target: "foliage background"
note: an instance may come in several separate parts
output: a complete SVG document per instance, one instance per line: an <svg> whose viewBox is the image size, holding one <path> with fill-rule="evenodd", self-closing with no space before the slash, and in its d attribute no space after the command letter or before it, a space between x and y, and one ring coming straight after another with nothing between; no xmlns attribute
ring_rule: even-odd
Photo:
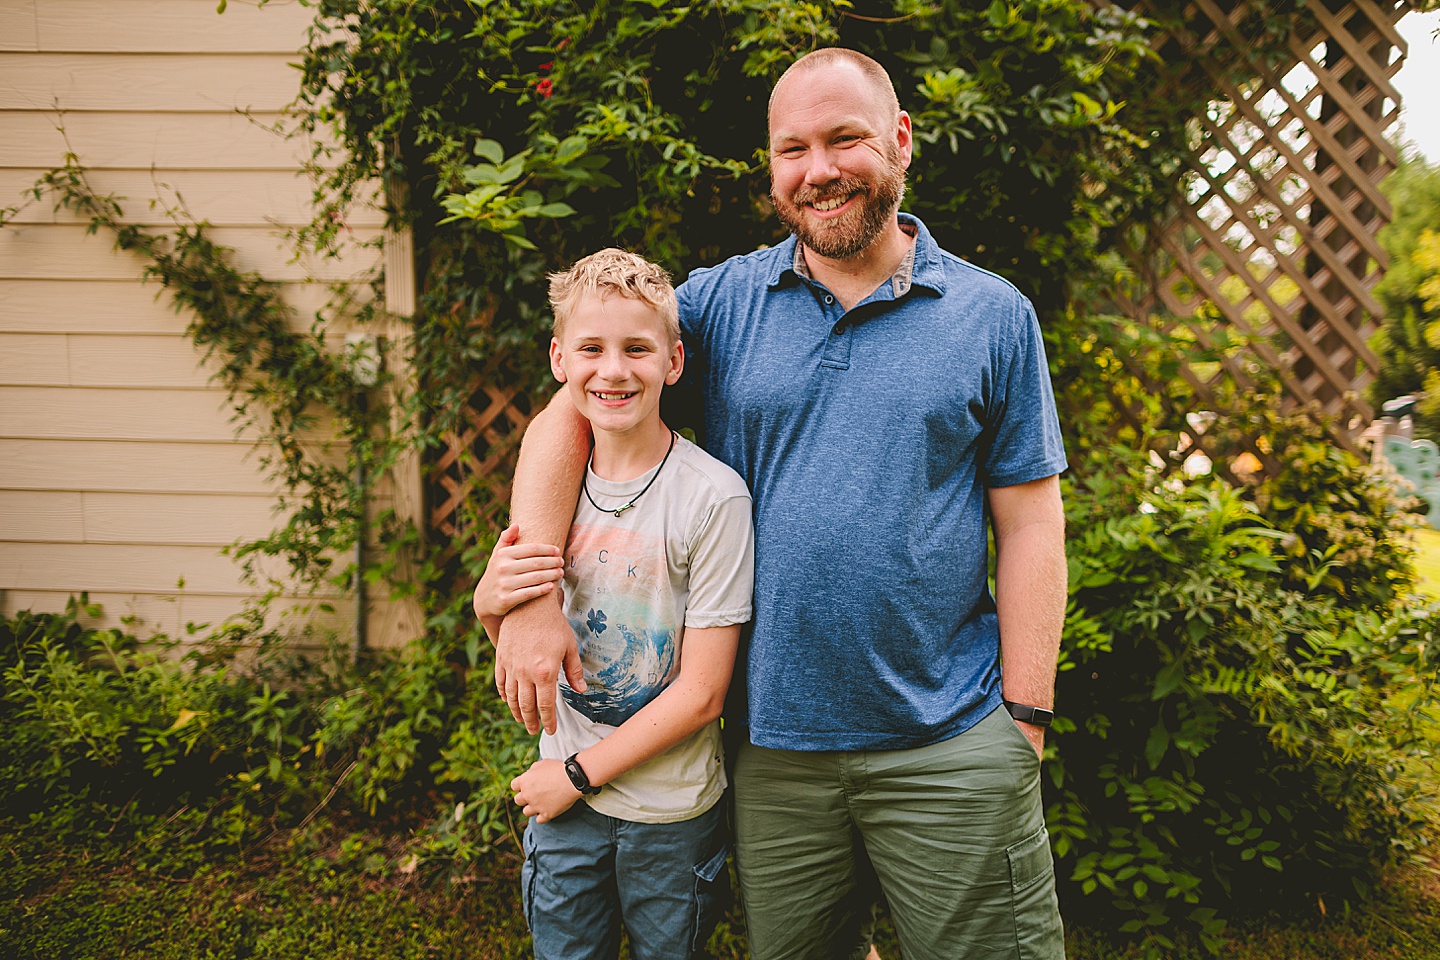
<svg viewBox="0 0 1440 960"><path fill-rule="evenodd" d="M272 420L277 467L305 497L275 536L249 549L284 556L312 577L352 578L330 561L360 536L366 487L346 478L378 475L407 444L434 455L465 427L463 409L484 380L519 385L522 410L546 396L544 274L604 244L642 250L677 274L780 239L766 199L763 111L770 85L794 55L835 42L867 50L889 68L920 140L907 202L947 248L1009 278L1034 298L1046 333L1073 466L1067 479L1072 591L1058 695L1066 718L1052 737L1048 813L1068 911L1121 927L1161 951L1178 925L1218 947L1225 918L1258 903L1312 904L1362 896L1385 866L1419 853L1433 798L1428 727L1435 613L1409 601L1410 520L1387 486L1308 421L1284 415L1273 383L1217 398L1215 436L1261 431L1286 471L1249 487L1179 473L1181 413L1200 404L1176 374L1180 361L1215 360L1225 341L1209 352L1106 312L1109 294L1135 280L1120 249L1143 249L1145 226L1164 214L1192 139L1186 124L1212 96L1191 65L1158 57L1171 4L1145 19L1118 7L1059 0L962 3L635 2L319 0L295 113L300 131L332 126L343 150L315 166L323 185L305 245L330 250L362 185L380 178L394 201L390 215L414 234L421 294L392 433L366 390L323 350L323 322L301 334L261 279L234 273L199 223L159 236L126 230L71 162L37 186L148 258L154 275L196 316L195 340L236 360L226 385L257 414L326 405L340 412L353 460L334 474L307 474L293 419ZM507 786L534 749L494 698L486 648L467 605L504 508L504 478L478 476L480 458L465 448L455 469L475 484L448 540L382 516L384 552L361 575L419 598L428 615L425 638L396 654L299 662L252 617L178 663L120 633L83 631L79 617L17 617L2 633L7 770L0 793L3 814L81 838L102 825L230 848L334 815L423 822L399 861L408 868L460 872L515 843ZM1300 3L1253 4L1244 25L1258 52L1280 57ZM1141 413L1117 431L1119 402ZM1175 385L1160 398L1145 383Z"/></svg>
<svg viewBox="0 0 1440 960"><path fill-rule="evenodd" d="M1377 408L1388 400L1407 395L1416 396L1415 437L1440 439L1440 316L1440 169L1419 155L1408 158L1398 171L1384 182L1383 189L1395 212L1394 219L1379 235L1391 262L1384 280L1374 291L1387 313L1372 343L1381 365L1369 394Z"/></svg>

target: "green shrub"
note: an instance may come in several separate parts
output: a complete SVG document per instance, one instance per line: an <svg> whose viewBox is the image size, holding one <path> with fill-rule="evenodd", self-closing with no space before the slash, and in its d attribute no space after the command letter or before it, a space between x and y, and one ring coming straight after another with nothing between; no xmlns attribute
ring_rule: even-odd
<svg viewBox="0 0 1440 960"><path fill-rule="evenodd" d="M83 811L109 818L126 810L141 815L214 799L224 778L241 774L247 753L242 726L250 689L222 666L203 673L191 672L163 637L150 644L117 630L85 630L78 624L80 614L99 612L80 599L62 615L21 613L0 625L0 645L4 651L2 714L6 738L4 787L0 787L0 809L10 816L78 815Z"/></svg>
<svg viewBox="0 0 1440 960"><path fill-rule="evenodd" d="M1344 579L1291 554L1295 540L1339 529L1314 518L1298 520L1279 483L1262 498L1273 512L1265 515L1242 491L1216 479L1163 479L1144 461L1117 455L1109 470L1072 478L1067 490L1072 595L1056 699L1068 720L1056 729L1057 759L1050 768L1057 791L1048 815L1071 909L1116 916L1125 931L1145 934L1158 950L1168 943L1164 931L1185 920L1215 945L1226 913L1350 898L1367 892L1381 868L1416 852L1436 811L1430 741L1423 727L1436 667L1431 650L1440 630L1440 609L1392 607L1393 582L1368 593L1357 584L1390 574L1403 538L1404 520L1353 457L1326 458L1325 498L1359 495L1384 549L1354 557Z"/></svg>
<svg viewBox="0 0 1440 960"><path fill-rule="evenodd" d="M127 825L142 833L158 820L208 841L231 844L255 839L261 830L309 821L333 802L336 812L434 822L420 847L429 858L467 861L514 836L507 784L531 759L534 744L498 705L487 670L459 670L436 644L416 643L393 655L376 655L363 666L297 657L232 623L252 643L243 667L232 635L183 647L164 637L141 639L119 631L85 629L79 618L100 612L81 598L63 614L18 614L0 626L0 818L27 820L63 835Z"/></svg>

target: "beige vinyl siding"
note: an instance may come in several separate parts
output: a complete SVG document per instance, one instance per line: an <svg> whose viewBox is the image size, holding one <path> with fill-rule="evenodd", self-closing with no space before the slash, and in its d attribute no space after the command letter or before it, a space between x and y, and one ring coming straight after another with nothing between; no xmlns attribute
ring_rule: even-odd
<svg viewBox="0 0 1440 960"><path fill-rule="evenodd" d="M176 636L192 621L217 623L240 612L255 588L242 581L239 566L222 552L228 544L265 535L277 524L278 493L263 474L253 430L237 430L232 407L184 331L192 318L174 310L162 286L140 281L145 262L47 201L25 205L24 192L74 151L96 192L118 198L126 221L164 230L174 209L209 223L212 239L234 250L236 265L280 282L302 325L327 301L329 282L363 280L381 259L382 215L361 209L347 225L351 249L339 260L296 257L284 230L309 221L313 184L300 172L312 149L302 138L286 139L275 130L299 88L293 65L313 12L296 2L231 2L222 16L213 0L0 0L0 207L23 206L0 234L0 612L63 609L68 595L84 591L106 605L106 624L128 615ZM371 642L393 644L419 632L414 614L371 603ZM274 611L314 617L323 626L353 631L352 602L336 600L334 613L319 613L297 587ZM312 441L323 453L330 423L322 417ZM375 509L394 502L393 484L386 483Z"/></svg>

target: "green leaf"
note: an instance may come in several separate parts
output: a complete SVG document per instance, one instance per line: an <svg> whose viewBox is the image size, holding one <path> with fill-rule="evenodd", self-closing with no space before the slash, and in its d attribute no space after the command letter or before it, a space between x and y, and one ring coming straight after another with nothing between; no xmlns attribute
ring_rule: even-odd
<svg viewBox="0 0 1440 960"><path fill-rule="evenodd" d="M1183 658L1177 657L1160 670L1153 685L1151 696L1152 700L1159 700L1173 692L1180 684L1185 676L1186 664Z"/></svg>
<svg viewBox="0 0 1440 960"><path fill-rule="evenodd" d="M184 727L197 717L201 717L205 715L205 711L196 711L187 709L183 709L179 711L176 719L168 729L167 732L175 731Z"/></svg>
<svg viewBox="0 0 1440 960"><path fill-rule="evenodd" d="M556 148L555 163L563 165L581 157L588 148L589 142L584 136L572 135L563 140Z"/></svg>
<svg viewBox="0 0 1440 960"><path fill-rule="evenodd" d="M496 141L488 139L480 139L475 145L473 153L487 160L492 164L498 166L503 162L504 155L502 146Z"/></svg>
<svg viewBox="0 0 1440 960"><path fill-rule="evenodd" d="M1152 770L1157 769L1167 750L1171 740L1170 735L1163 722L1159 721L1152 728L1146 742L1145 755L1147 763Z"/></svg>
<svg viewBox="0 0 1440 960"><path fill-rule="evenodd" d="M1104 106L1093 98L1079 91L1072 91L1072 97L1090 119L1097 119L1106 112Z"/></svg>

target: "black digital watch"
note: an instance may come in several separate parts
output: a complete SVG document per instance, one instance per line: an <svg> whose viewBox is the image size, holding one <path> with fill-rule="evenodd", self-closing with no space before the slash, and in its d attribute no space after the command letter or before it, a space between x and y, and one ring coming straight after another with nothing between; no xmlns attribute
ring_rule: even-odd
<svg viewBox="0 0 1440 960"><path fill-rule="evenodd" d="M586 796L598 794L604 787L592 786L586 772L577 759L578 754L573 754L564 761L564 769L572 784L581 794Z"/></svg>

